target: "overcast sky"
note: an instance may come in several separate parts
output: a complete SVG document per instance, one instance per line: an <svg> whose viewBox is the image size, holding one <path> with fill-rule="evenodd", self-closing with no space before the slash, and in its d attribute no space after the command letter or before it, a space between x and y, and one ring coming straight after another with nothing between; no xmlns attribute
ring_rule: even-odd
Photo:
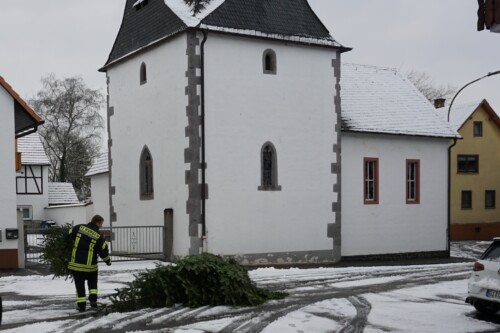
<svg viewBox="0 0 500 333"><path fill-rule="evenodd" d="M450 84L459 88L469 82L490 72L500 70L500 33L476 32L477 1L473 0L309 0L312 7L337 41L353 50L343 54L342 61L396 68L406 72L412 70L428 73L438 86ZM52 72L61 77L80 75L90 87L105 89L105 74L97 72L107 59L120 25L125 0L17 0L2 2L0 14L0 73L24 99L29 99L40 87L40 79L44 74ZM486 98L500 114L500 74L483 80L467 88L460 94L455 104Z"/></svg>

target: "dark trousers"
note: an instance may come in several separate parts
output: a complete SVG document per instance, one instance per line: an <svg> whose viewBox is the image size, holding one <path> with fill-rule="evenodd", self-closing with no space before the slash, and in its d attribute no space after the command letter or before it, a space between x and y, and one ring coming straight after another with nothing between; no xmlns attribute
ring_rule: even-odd
<svg viewBox="0 0 500 333"><path fill-rule="evenodd" d="M72 273L76 289L77 297L77 304L80 309L85 309L86 305L86 296L85 281L87 281L89 292L89 300L92 306L97 303L97 296L98 292L97 288L98 280L98 272L83 272L73 271Z"/></svg>

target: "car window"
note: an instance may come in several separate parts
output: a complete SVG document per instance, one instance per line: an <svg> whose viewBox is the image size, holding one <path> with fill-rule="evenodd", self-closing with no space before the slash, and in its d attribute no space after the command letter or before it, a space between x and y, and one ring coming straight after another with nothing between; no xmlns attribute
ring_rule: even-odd
<svg viewBox="0 0 500 333"><path fill-rule="evenodd" d="M500 263L500 242L496 241L495 242L491 244L489 248L486 250L481 259L489 260L494 261L499 261Z"/></svg>

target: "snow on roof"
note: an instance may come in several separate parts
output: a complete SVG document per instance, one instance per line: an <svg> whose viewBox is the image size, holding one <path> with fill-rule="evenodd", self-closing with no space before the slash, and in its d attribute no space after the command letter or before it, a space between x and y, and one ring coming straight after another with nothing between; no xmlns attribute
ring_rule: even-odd
<svg viewBox="0 0 500 333"><path fill-rule="evenodd" d="M38 133L34 133L17 139L18 150L21 154L21 163L24 165L51 165L48 159Z"/></svg>
<svg viewBox="0 0 500 333"><path fill-rule="evenodd" d="M380 133L419 136L438 137L444 137L448 138L459 137L458 133L450 127L448 123L441 118L434 107L407 78L395 69L377 67L373 66L353 64L342 64L341 87L341 108L342 130L350 131Z"/></svg>
<svg viewBox="0 0 500 333"><path fill-rule="evenodd" d="M292 36L281 34L267 33L255 30L243 29L238 29L223 27L214 26L205 24L200 24L200 28L207 29L213 31L217 31L236 34L250 36L262 37L267 38L288 41L310 44L322 45L336 47L342 47L341 44L332 39L323 39L310 37Z"/></svg>
<svg viewBox="0 0 500 333"><path fill-rule="evenodd" d="M475 112L482 102L482 99L477 101L470 102L459 104L453 104L450 113L450 118L449 122L452 127L453 128L458 131L469 117ZM448 114L448 106L443 114L443 119L447 120Z"/></svg>
<svg viewBox="0 0 500 333"><path fill-rule="evenodd" d="M109 172L108 161L108 152L104 152L96 159L91 167L87 172L85 176L88 177L95 175Z"/></svg>
<svg viewBox="0 0 500 333"><path fill-rule="evenodd" d="M49 205L66 204L76 204L80 203L74 189L73 185L70 183L52 182L48 182L48 201Z"/></svg>
<svg viewBox="0 0 500 333"><path fill-rule="evenodd" d="M164 0L166 5L169 6L172 11L189 27L195 27L207 16L220 6L226 0L205 0L201 6L196 6L196 1L191 1L189 5L186 0Z"/></svg>

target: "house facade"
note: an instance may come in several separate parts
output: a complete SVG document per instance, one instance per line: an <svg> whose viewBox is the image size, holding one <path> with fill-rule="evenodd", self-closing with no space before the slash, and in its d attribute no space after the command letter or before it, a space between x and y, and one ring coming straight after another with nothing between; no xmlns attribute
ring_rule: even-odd
<svg viewBox="0 0 500 333"><path fill-rule="evenodd" d="M450 139L459 136L440 116L434 108L406 77L396 70L364 65L342 64L342 178L342 257L349 258L429 256L446 256L448 251L447 184L447 155Z"/></svg>
<svg viewBox="0 0 500 333"><path fill-rule="evenodd" d="M166 225L171 232L173 255L182 256L204 252L235 256L243 263L329 262L339 260L340 246L340 109L339 88L341 52L348 50L335 41L304 0L272 1L238 1L128 0L126 4L122 25L106 65L102 68L108 79L108 114L111 220L113 226Z"/></svg>
<svg viewBox="0 0 500 333"><path fill-rule="evenodd" d="M48 177L49 161L47 157L38 133L34 133L18 139L18 151L21 157L21 166L16 173L15 191L17 199L17 208L23 212L23 220L28 221L34 220L39 221L46 219L44 209L48 206L49 198Z"/></svg>
<svg viewBox="0 0 500 333"><path fill-rule="evenodd" d="M500 208L497 202L500 191L500 120L497 114L486 100L453 106L450 115L450 123L459 132L463 139L458 141L451 151L451 164L450 168L451 180L451 228L452 240L490 240L494 237L500 237Z"/></svg>
<svg viewBox="0 0 500 333"><path fill-rule="evenodd" d="M24 101L0 75L0 109L2 113L2 120L0 123L0 142L2 154L0 161L0 211L2 211L2 218L0 222L0 268L17 268L24 267L24 259L22 229L22 215L16 208L16 184L13 180L16 174L16 170L21 168L21 158L17 151L17 145L16 140L28 134L36 131L37 127L43 123L41 119Z"/></svg>

